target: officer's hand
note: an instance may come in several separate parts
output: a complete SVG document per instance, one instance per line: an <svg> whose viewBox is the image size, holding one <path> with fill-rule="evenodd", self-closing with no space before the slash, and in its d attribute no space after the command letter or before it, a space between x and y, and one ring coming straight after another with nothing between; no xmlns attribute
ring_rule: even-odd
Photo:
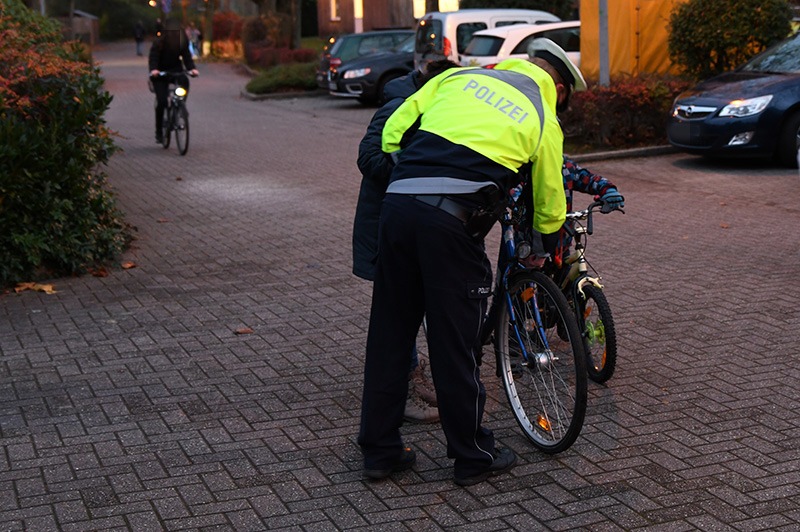
<svg viewBox="0 0 800 532"><path fill-rule="evenodd" d="M197 69L193 69L189 72L191 76L196 77L199 75L199 71Z"/></svg>
<svg viewBox="0 0 800 532"><path fill-rule="evenodd" d="M624 207L624 197L618 192L616 188L609 188L600 199L604 204L601 208L601 213L607 213Z"/></svg>
<svg viewBox="0 0 800 532"><path fill-rule="evenodd" d="M159 74L159 70L155 69L150 71L150 76L153 77L157 77Z"/></svg>

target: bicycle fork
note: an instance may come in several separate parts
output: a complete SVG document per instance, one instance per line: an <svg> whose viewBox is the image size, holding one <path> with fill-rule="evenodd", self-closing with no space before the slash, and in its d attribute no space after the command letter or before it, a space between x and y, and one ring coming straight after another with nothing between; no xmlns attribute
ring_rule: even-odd
<svg viewBox="0 0 800 532"><path fill-rule="evenodd" d="M535 357L533 361L537 367L546 367L552 362L552 352L548 343L543 320L539 309L536 292L531 286L524 289L520 299L525 303L530 305L533 311L533 319L521 323L512 303L511 296L506 290L505 296L507 308L509 309L509 321L512 325L522 357L521 365L525 367L531 367L531 354ZM529 353L523 340L522 331L527 335L537 335L536 342L542 346L542 351L535 353Z"/></svg>

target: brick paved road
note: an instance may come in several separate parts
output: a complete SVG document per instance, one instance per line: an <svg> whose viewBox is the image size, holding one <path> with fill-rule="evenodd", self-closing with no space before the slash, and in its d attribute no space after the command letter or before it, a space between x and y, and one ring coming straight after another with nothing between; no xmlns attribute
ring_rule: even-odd
<svg viewBox="0 0 800 532"><path fill-rule="evenodd" d="M57 294L24 293L0 295L0 528L4 530L335 530L339 529L390 530L798 530L800 526L800 425L798 415L798 225L800 197L797 172L738 163L712 165L685 155L590 162L586 165L613 178L627 197L627 214L599 218L589 255L605 276L622 348L617 373L607 386L591 385L589 414L581 437L571 449L555 457L536 452L521 436L489 370L487 423L521 458L514 472L467 489L455 487L438 426L404 427L405 438L421 455L416 469L384 483L363 483L355 441L370 285L350 275L350 228L357 190L356 147L372 112L349 102L319 98L253 102L237 97L245 81L230 65L203 65L190 99L192 138L187 158L153 144L152 97L145 89L145 66L130 44L109 46L96 51L114 99L108 118L125 152L114 156L108 172L138 239L125 258L138 265L103 278L55 279Z"/></svg>

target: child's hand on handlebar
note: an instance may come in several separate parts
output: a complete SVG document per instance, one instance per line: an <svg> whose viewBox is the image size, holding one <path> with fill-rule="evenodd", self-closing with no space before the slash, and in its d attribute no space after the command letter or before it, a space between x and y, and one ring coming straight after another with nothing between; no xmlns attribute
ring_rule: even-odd
<svg viewBox="0 0 800 532"><path fill-rule="evenodd" d="M600 199L604 204L600 211L603 213L607 213L624 207L624 197L618 192L616 188L609 188L602 196Z"/></svg>

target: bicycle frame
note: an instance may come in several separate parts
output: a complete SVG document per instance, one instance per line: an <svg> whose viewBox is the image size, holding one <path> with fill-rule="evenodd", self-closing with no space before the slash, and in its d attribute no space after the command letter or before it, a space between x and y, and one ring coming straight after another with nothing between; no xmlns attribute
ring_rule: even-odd
<svg viewBox="0 0 800 532"><path fill-rule="evenodd" d="M566 292L569 287L573 287L573 297L579 296L584 297L583 288L588 282L599 289L603 288L601 281L601 277L593 277L588 275L588 264L585 257L585 244L583 240L583 235L592 233L590 223L587 227L579 225L572 230L575 241L575 250L563 261L570 266L570 267L565 277L560 286L561 290ZM568 219L580 219L588 215L588 209L586 210L568 214Z"/></svg>
<svg viewBox="0 0 800 532"><path fill-rule="evenodd" d="M501 221L502 235L502 241L508 258L508 262L501 276L502 281L500 285L502 289L504 303L508 309L510 322L513 326L515 336L521 350L522 357L527 365L529 361L529 354L525 347L525 343L520 333L520 325L517 319L508 289L509 281L514 271L526 268L519 261L517 254L517 248L514 225L519 222L515 218L514 208L508 208ZM544 353L551 354L543 321L540 314L536 292L530 295L534 300L532 307L534 313L535 325L540 340L544 349ZM521 254L528 257L529 251Z"/></svg>

